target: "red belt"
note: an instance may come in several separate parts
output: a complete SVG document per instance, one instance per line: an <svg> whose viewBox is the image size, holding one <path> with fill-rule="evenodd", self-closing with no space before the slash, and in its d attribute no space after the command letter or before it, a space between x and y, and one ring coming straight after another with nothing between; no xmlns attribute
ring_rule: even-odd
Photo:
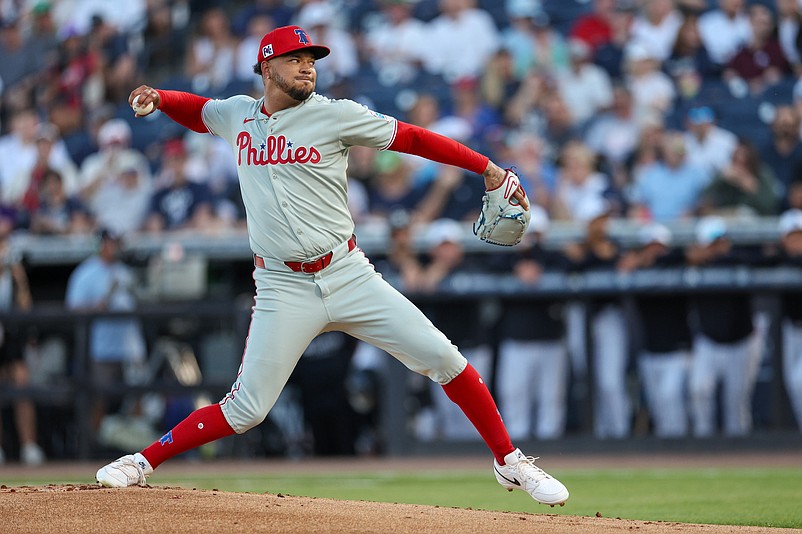
<svg viewBox="0 0 802 534"><path fill-rule="evenodd" d="M283 263L294 272L314 273L326 268L331 262L333 255L333 250L315 260L304 262L295 262L287 261ZM264 258L254 254L254 266L265 269L265 263ZM347 243L349 253L356 248L356 236L353 234Z"/></svg>

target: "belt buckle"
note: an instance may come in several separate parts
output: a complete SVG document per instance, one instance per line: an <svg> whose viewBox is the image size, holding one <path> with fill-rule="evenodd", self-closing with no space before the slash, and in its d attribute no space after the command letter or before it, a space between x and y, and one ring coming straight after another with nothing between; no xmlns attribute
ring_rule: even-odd
<svg viewBox="0 0 802 534"><path fill-rule="evenodd" d="M301 272L303 272L309 274L316 272L320 269L316 269L318 262L319 261L314 261L312 262L305 262L301 263Z"/></svg>

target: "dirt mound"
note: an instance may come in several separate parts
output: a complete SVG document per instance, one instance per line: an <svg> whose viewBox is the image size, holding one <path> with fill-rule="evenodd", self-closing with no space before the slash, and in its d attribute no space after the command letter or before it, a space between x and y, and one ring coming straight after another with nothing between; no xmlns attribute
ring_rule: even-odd
<svg viewBox="0 0 802 534"><path fill-rule="evenodd" d="M785 532L781 529L685 524L557 515L502 512L416 505L349 501L270 494L236 493L168 487L136 487L124 489L107 489L88 484L9 487L0 485L0 514L4 533L38 532L87 533L173 532L177 533L224 532L312 533L316 532L357 533L382 532L419 534L423 532L498 532L601 533L637 531L641 533L674 532L732 533Z"/></svg>

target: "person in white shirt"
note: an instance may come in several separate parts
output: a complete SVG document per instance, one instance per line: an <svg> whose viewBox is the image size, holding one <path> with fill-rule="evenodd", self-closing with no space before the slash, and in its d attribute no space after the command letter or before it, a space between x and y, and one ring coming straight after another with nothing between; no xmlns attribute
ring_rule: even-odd
<svg viewBox="0 0 802 534"><path fill-rule="evenodd" d="M376 72L380 83L408 82L414 78L418 71L423 53L422 45L427 42L424 38L425 24L412 16L412 3L402 0L383 0L381 21L367 29L364 38L364 46L373 68Z"/></svg>
<svg viewBox="0 0 802 534"><path fill-rule="evenodd" d="M721 171L730 164L732 155L737 144L737 138L735 134L716 125L714 112L709 106L697 106L690 109L686 116L686 125L685 144L689 163L706 171L711 178L714 173Z"/></svg>
<svg viewBox="0 0 802 534"><path fill-rule="evenodd" d="M480 76L488 60L493 56L500 46L499 31L488 12L476 8L476 0L440 0L441 15L427 24L427 48L429 52L422 60L427 71L444 76L449 82L462 78L474 78Z"/></svg>
<svg viewBox="0 0 802 534"><path fill-rule="evenodd" d="M721 65L726 64L742 46L749 42L752 34L751 24L744 8L745 0L719 0L719 8L707 12L700 16L698 25L702 40L712 60Z"/></svg>
<svg viewBox="0 0 802 534"><path fill-rule="evenodd" d="M684 19L677 9L673 0L647 0L644 5L642 13L635 17L631 30L631 39L643 43L647 46L653 57L662 62L670 56L679 29Z"/></svg>
<svg viewBox="0 0 802 534"><path fill-rule="evenodd" d="M624 60L626 76L626 84L633 97L636 115L639 120L656 113L663 118L671 107L676 96L676 90L670 77L660 70L659 62L645 45L639 42L629 42L624 51Z"/></svg>
<svg viewBox="0 0 802 534"><path fill-rule="evenodd" d="M570 66L568 70L555 73L559 92L565 102L569 107L574 125L579 126L583 125L599 112L609 107L613 100L613 91L611 79L605 70L591 62L591 48L585 43L578 40L569 41Z"/></svg>

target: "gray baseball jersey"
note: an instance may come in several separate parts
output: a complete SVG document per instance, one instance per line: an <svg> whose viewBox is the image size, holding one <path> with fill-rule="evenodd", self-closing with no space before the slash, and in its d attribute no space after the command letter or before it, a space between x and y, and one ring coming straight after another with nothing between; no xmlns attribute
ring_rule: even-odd
<svg viewBox="0 0 802 534"><path fill-rule="evenodd" d="M263 110L263 100L242 96L206 102L201 115L209 131L229 141L236 158L252 250L264 259L254 272L256 295L246 347L238 376L230 391L220 403L225 418L238 434L260 423L272 407L304 350L316 336L325 331L342 331L385 350L411 369L444 385L465 369L467 362L454 345L439 331L423 313L378 274L360 249L348 245L355 226L347 207L346 171L349 147L358 145L381 149L391 146L398 125L395 119L374 112L352 101L330 99L314 94L297 106L267 116ZM330 265L313 273L292 271L284 262L314 259L332 252Z"/></svg>
<svg viewBox="0 0 802 534"><path fill-rule="evenodd" d="M332 100L317 94L313 94L298 106L276 112L268 117L263 111L263 100L244 96L208 101L203 110L203 119L209 131L229 141L235 154L252 250L261 256L291 261L304 260L324 254L349 238L355 229L348 209L346 173L348 148L355 145L384 149L392 143L398 122L394 118L380 114L350 100Z"/></svg>

